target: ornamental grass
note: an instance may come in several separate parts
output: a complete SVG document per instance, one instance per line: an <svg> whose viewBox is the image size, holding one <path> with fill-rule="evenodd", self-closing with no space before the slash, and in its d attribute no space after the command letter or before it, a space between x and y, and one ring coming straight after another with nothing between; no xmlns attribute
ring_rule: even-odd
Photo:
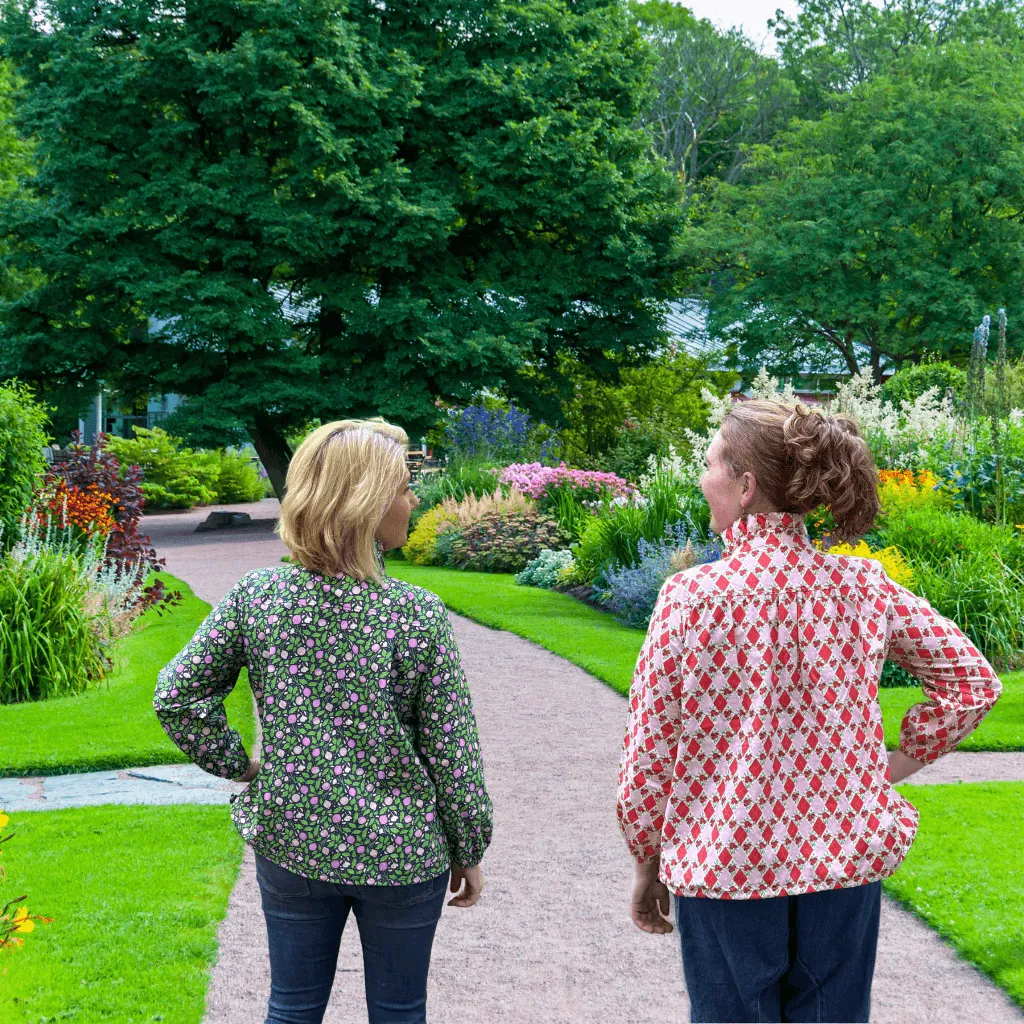
<svg viewBox="0 0 1024 1024"><path fill-rule="evenodd" d="M91 587L75 555L69 552L42 551L24 560L8 553L0 563L0 703L6 704L73 695L82 692L89 683L102 678L109 664L105 656L106 640L103 629L97 629L97 618L87 608Z"/></svg>

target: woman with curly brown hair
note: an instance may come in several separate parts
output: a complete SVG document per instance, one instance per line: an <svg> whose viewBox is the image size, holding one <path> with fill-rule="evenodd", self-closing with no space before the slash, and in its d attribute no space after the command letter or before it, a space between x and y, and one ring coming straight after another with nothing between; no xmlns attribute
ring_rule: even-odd
<svg viewBox="0 0 1024 1024"><path fill-rule="evenodd" d="M723 558L673 576L662 589L636 669L620 773L619 819L637 867L631 915L639 928L650 933L669 933L669 891L673 892L693 1021L868 1021L883 879L895 872L915 837L919 814L892 786L955 747L985 718L1001 689L992 668L960 630L916 596L889 579L876 561L819 552L808 539L802 516L818 506L829 505L839 536L850 540L869 531L879 509L875 465L853 422L776 402L754 401L733 404L710 446L701 487L710 506L712 530L723 535ZM887 658L919 677L927 699L904 716L898 751L886 752L877 686Z"/></svg>

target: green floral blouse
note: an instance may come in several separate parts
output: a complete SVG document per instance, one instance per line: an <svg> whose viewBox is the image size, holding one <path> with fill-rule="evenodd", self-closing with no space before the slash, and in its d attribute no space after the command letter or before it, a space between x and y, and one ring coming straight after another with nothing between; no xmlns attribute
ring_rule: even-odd
<svg viewBox="0 0 1024 1024"><path fill-rule="evenodd" d="M265 857L301 875L337 883L397 885L414 883L439 875L451 865L469 866L480 862L493 832L491 804L485 789L479 740L470 696L448 613L437 595L399 580L372 581L317 575L299 566L283 566L249 572L211 613L183 651L160 673L154 700L155 711L168 735L196 764L212 774L235 779L245 773L250 760L239 735L228 726L223 702L246 666L264 731L259 774L234 802L233 819L243 839Z"/></svg>

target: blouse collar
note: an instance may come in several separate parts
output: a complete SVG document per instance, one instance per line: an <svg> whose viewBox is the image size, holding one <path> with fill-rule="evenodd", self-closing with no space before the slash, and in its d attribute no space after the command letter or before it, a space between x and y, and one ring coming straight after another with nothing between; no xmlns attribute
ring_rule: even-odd
<svg viewBox="0 0 1024 1024"><path fill-rule="evenodd" d="M740 545L758 540L776 544L784 543L794 546L810 547L810 543L803 517L788 512L751 513L738 520L722 533L723 554L729 554Z"/></svg>

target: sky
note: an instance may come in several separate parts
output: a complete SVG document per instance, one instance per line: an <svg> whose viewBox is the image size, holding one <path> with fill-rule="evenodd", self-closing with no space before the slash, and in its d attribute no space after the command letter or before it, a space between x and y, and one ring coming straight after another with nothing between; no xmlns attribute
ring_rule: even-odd
<svg viewBox="0 0 1024 1024"><path fill-rule="evenodd" d="M774 41L768 32L767 21L775 15L776 10L780 8L789 16L796 14L799 6L796 0L686 0L685 4L697 18L706 18L722 29L740 25L756 43L763 43L769 51L774 50Z"/></svg>

